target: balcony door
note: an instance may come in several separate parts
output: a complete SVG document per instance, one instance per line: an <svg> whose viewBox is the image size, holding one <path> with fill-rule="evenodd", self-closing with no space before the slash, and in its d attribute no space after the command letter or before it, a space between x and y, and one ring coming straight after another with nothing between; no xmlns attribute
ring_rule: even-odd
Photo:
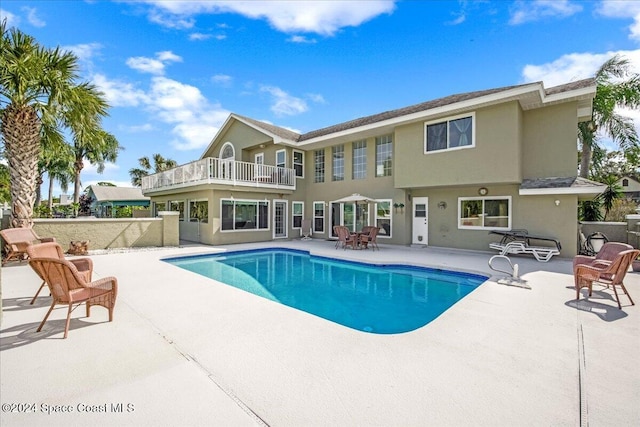
<svg viewBox="0 0 640 427"><path fill-rule="evenodd" d="M229 180L233 180L233 172L235 157L235 150L233 144L230 142L226 142L223 146L220 153L220 178Z"/></svg>

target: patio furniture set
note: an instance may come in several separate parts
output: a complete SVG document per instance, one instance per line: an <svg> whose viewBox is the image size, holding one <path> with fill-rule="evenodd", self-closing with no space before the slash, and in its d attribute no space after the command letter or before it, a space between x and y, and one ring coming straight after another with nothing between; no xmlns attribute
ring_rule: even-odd
<svg viewBox="0 0 640 427"><path fill-rule="evenodd" d="M16 260L21 262L26 259L31 267L43 282L30 303L32 306L44 286L48 286L52 300L51 306L38 328L37 332L41 331L46 321L56 305L66 305L68 309L63 338L67 338L70 323L71 311L82 303L86 303L86 316L90 317L90 309L92 305L99 305L105 307L109 312L109 321L113 321L113 311L116 301L118 284L116 278L111 276L92 281L93 263L90 258L82 258L66 259L62 247L52 238L39 238L31 228L11 228L0 230L0 234L5 242L6 258L2 261L3 266L8 260Z"/></svg>
<svg viewBox="0 0 640 427"><path fill-rule="evenodd" d="M364 226L360 232L352 232L345 226L336 225L334 227L334 232L338 237L335 247L337 249L340 247L344 249L350 247L353 249L368 249L370 246L372 250L380 249L377 243L377 236L380 228L372 226Z"/></svg>

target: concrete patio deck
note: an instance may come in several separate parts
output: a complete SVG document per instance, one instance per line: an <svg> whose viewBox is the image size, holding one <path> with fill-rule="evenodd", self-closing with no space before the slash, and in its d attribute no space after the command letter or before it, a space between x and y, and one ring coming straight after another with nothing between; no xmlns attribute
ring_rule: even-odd
<svg viewBox="0 0 640 427"><path fill-rule="evenodd" d="M51 302L45 291L32 307L29 302L41 282L25 263L2 267L3 320L0 329L0 425L5 426L105 425L310 426L513 426L517 425L592 426L640 426L640 305L633 306L621 295L622 309L618 310L612 291L596 285L592 298L576 303L570 260L556 259L542 264L529 257L513 257L531 290L486 282L431 323L412 332L385 336L360 332L219 283L160 261L163 257L261 247L285 247L310 250L317 254L371 262L400 262L490 274L487 262L492 253L381 245L381 251L335 250L332 241L295 241L219 247L194 246L93 256L95 277L117 276L120 289L113 322L109 323L106 309L95 307L90 318L84 318L84 307L73 312L69 337L62 340L66 308L56 309L40 333L35 332ZM625 284L640 304L640 274L630 273Z"/></svg>

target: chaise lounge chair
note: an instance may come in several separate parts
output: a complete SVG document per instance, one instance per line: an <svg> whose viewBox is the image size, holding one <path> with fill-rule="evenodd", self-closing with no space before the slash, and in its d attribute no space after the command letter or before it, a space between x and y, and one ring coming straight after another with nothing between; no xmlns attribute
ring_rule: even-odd
<svg viewBox="0 0 640 427"><path fill-rule="evenodd" d="M575 278L576 300L579 300L580 294L580 289L584 287L588 288L588 295L592 296L592 286L595 281L608 286L612 286L619 309L621 306L616 286L620 286L629 299L632 305L635 305L623 282L625 276L628 271L631 264L640 254L640 250L633 249L620 252L609 265L600 267L589 265L577 265L574 272Z"/></svg>
<svg viewBox="0 0 640 427"><path fill-rule="evenodd" d="M489 248L500 251L500 255L515 254L513 255L524 254L533 255L539 262L547 262L555 255L560 255L561 243L556 239L550 237L530 235L527 230L519 229L520 230L500 231L492 231L488 234L496 234L502 236L500 242L490 243ZM532 240L547 242L554 242L555 248L551 246L538 246L530 244Z"/></svg>
<svg viewBox="0 0 640 427"><path fill-rule="evenodd" d="M86 316L90 317L90 309L92 305L100 305L108 309L110 323L113 319L113 312L117 295L117 279L113 277L107 277L91 282L86 281L84 275L79 273L75 265L67 260L54 258L31 258L28 263L48 285L53 299L51 306L37 330L39 333L56 305L61 304L67 305L68 309L64 334L67 339L71 313L75 305L86 303Z"/></svg>
<svg viewBox="0 0 640 427"><path fill-rule="evenodd" d="M55 242L55 238L40 238L32 228L8 228L6 229L0 230L0 234L5 242L5 247L4 247L6 255L2 263L2 265L9 261L14 259L22 261L27 257L26 248L34 242Z"/></svg>
<svg viewBox="0 0 640 427"><path fill-rule="evenodd" d="M44 243L27 246L26 251L30 259L31 258L53 258L63 260L65 260L64 252L60 245L54 242L47 242ZM69 260L77 269L79 274L83 276L86 282L91 282L93 269L93 261L89 258L78 258ZM40 287L29 304L33 305L40 292L46 284L46 281L42 274L37 270L35 270L43 281Z"/></svg>

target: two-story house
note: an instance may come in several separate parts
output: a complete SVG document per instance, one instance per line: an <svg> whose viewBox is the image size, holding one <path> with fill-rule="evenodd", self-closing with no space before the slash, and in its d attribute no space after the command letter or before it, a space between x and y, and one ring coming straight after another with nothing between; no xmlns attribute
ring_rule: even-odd
<svg viewBox="0 0 640 427"><path fill-rule="evenodd" d="M265 241L282 238L299 238L302 219L313 220L313 238L331 239L334 225L343 224L355 231L368 224L380 226L379 243L427 245L488 251L488 244L496 239L487 232L492 230L527 229L532 233L555 237L563 243L562 256L573 256L577 250L577 207L579 199L593 197L602 191L601 185L576 177L577 123L591 118L596 85L592 78L546 89L541 82L459 94L342 123L302 134L236 114L230 115L199 160L143 179L142 191L151 198L153 210L179 210L181 239L217 244ZM375 199L376 203L345 203L336 201L354 192Z"/></svg>

